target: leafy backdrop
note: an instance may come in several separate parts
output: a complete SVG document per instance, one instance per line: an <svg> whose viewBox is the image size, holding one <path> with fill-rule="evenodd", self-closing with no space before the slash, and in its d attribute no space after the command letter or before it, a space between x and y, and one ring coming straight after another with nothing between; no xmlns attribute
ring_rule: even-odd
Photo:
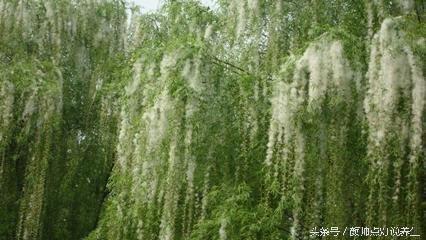
<svg viewBox="0 0 426 240"><path fill-rule="evenodd" d="M1 239L307 239L313 227L414 227L416 234L425 235L425 63L425 3L415 0L346 1L218 0L218 9L212 10L194 1L169 0L158 12L141 14L136 7L122 0L0 0L0 233Z"/></svg>

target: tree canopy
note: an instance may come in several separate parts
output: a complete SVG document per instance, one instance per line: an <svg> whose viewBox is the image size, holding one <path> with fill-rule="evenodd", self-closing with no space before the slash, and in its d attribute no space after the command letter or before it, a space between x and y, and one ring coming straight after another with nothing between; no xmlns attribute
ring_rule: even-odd
<svg viewBox="0 0 426 240"><path fill-rule="evenodd" d="M162 239L221 239L308 239L313 228L378 227L408 227L421 236L426 235L425 139L426 53L425 3L420 0L377 0L373 1L315 0L217 0L218 9L210 9L194 0L167 0L158 12L142 14L135 5L123 0L0 0L0 239L34 240L41 239ZM339 240L353 237L340 235Z"/></svg>

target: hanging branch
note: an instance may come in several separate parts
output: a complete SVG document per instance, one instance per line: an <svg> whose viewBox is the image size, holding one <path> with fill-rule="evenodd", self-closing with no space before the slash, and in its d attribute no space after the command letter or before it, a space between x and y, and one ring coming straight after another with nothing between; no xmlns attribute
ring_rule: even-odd
<svg viewBox="0 0 426 240"><path fill-rule="evenodd" d="M225 61L213 56L212 58L216 61L217 61L224 64L236 69L242 72L249 74L248 71L245 70L240 67L237 66L231 63Z"/></svg>
<svg viewBox="0 0 426 240"><path fill-rule="evenodd" d="M223 60L211 55L206 55L212 59L212 63L213 63L219 66L223 66L220 64L224 64L232 69L230 70L237 74L242 75L242 73L249 75L253 75L246 70L233 64ZM239 71L236 71L237 70Z"/></svg>
<svg viewBox="0 0 426 240"><path fill-rule="evenodd" d="M230 72L231 71L234 73L238 75L242 75L242 73L238 71L237 72L234 68L230 68ZM218 62L214 61L210 61L214 64L218 66L223 67L225 67L223 65Z"/></svg>

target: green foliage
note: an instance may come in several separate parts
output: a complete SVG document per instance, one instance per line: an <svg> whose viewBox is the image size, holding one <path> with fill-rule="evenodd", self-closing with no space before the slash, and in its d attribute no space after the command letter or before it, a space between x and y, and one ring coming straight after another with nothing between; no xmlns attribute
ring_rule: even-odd
<svg viewBox="0 0 426 240"><path fill-rule="evenodd" d="M313 227L415 227L416 233L425 235L424 220L424 139L425 47L424 4L420 1L359 1L241 0L217 1L217 9L210 9L195 0L167 0L158 12L142 14L126 1L0 0L0 146L0 239L220 239L306 239Z"/></svg>

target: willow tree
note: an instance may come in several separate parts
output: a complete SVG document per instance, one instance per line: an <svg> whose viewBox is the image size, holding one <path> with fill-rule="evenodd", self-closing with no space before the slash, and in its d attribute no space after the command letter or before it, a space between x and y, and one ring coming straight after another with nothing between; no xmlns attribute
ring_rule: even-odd
<svg viewBox="0 0 426 240"><path fill-rule="evenodd" d="M0 31L6 33L0 36L0 97L1 101L0 144L1 236L8 239L307 239L314 227L413 227L413 233L424 235L425 119L425 5L420 1L407 0L357 1L291 1L245 0L217 1L217 8L212 10L196 1L166 1L158 12L141 14L135 6L123 1L27 1L0 1Z"/></svg>
<svg viewBox="0 0 426 240"><path fill-rule="evenodd" d="M115 135L115 96L120 93L108 91L112 87L120 84L112 79L121 78L122 71L125 67L125 26L126 20L124 4L119 1L81 1L77 3L69 1L17 1L0 1L1 16L0 27L2 33L0 38L1 78L1 131L0 214L1 222L0 235L2 239L73 239L83 237L95 226L99 210L105 194L104 189L113 162Z"/></svg>
<svg viewBox="0 0 426 240"><path fill-rule="evenodd" d="M313 7L307 2L223 1L214 13L196 4L173 1L165 5L160 13L142 17L139 25L155 31L142 40L134 67L134 77L127 87L128 97L122 111L117 163L110 187L112 191L99 227L89 238L170 239L259 239L305 238L314 226L361 226L409 224L421 232L421 162L423 151L418 137L424 134L420 123L424 120L424 80L421 69L423 64L411 49L423 54L421 48L403 35L409 35L417 40L420 35L414 26L423 26L420 19L424 16L412 13L419 6L409 2L349 3L345 1L334 1L329 4L316 2ZM371 112L371 107L383 98L380 81L392 77L392 82L407 81L414 87L404 90L405 105L398 108L397 94L389 104L395 115L405 113L403 126L399 127L389 118L389 124L398 128L390 131L384 122L374 120L378 111ZM411 129L414 134L402 137L399 147L383 142L377 144L381 149L407 149L405 154L390 158L375 150L376 123L391 133ZM400 45L401 61L395 62L394 68L383 62L383 70L377 70L376 60L382 56L378 51L385 51ZM394 192L387 189L394 185L406 185L407 193L401 200L399 186ZM399 167L395 169L376 167L382 161ZM400 218L401 208L411 209L414 213ZM413 26L405 33L392 26ZM387 45L376 43L384 33ZM393 205L386 200L398 195ZM410 170L401 169L404 161ZM355 19L361 20L361 24L352 24ZM402 14L399 20L390 18Z"/></svg>

